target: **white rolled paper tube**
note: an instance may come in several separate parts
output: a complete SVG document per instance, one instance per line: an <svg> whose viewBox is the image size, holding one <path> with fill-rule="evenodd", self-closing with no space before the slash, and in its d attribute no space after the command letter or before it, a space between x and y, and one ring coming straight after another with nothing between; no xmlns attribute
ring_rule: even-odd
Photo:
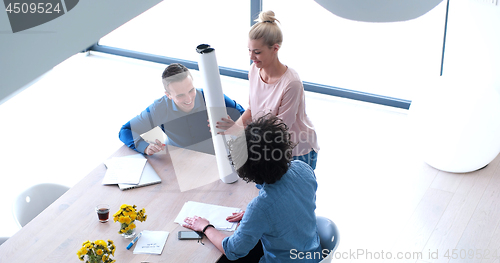
<svg viewBox="0 0 500 263"><path fill-rule="evenodd" d="M199 70L205 84L204 93L207 109L215 153L220 179L225 183L232 183L238 180L238 176L232 165L230 163L228 156L229 152L227 147L225 135L218 134L218 132L223 130L216 128L216 122L221 120L221 118L226 118L227 114L220 77L219 69L216 58L215 50L207 45L200 45L196 48L199 55Z"/></svg>

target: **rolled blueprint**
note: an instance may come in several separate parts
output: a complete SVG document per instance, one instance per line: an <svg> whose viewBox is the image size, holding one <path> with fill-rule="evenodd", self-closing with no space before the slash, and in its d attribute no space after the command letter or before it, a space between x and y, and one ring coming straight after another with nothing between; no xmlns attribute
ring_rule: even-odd
<svg viewBox="0 0 500 263"><path fill-rule="evenodd" d="M216 122L227 117L227 113L222 88L218 64L216 59L215 50L208 45L204 44L198 46L196 50L199 54L199 70L202 76L205 86L204 93L207 109L215 153L220 179L225 183L232 183L238 180L238 176L232 165L230 163L228 156L229 152L226 141L225 135L218 134L218 132L223 130L216 128Z"/></svg>

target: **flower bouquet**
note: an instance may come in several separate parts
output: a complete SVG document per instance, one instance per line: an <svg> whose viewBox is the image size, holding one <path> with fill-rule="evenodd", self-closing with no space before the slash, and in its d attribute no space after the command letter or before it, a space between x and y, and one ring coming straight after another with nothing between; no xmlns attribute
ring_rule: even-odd
<svg viewBox="0 0 500 263"><path fill-rule="evenodd" d="M84 242L81 249L77 253L78 258L82 261L84 261L86 255L87 257L86 263L113 263L116 261L110 258L110 255L114 256L114 253L116 248L112 240L108 240L108 242L101 240L97 240L92 242L88 241Z"/></svg>
<svg viewBox="0 0 500 263"><path fill-rule="evenodd" d="M145 221L147 219L147 215L145 215L145 210L144 208L139 211L138 212L135 205L131 206L124 203L120 208L120 210L116 212L113 216L114 222L118 221L121 225L120 229L118 233L125 237L125 238L129 238L135 236L135 230L136 226L134 222L137 220L141 222Z"/></svg>

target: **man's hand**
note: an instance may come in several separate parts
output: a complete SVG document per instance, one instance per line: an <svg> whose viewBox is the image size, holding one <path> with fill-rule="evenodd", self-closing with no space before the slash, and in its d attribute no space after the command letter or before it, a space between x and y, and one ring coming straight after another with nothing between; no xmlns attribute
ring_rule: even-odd
<svg viewBox="0 0 500 263"><path fill-rule="evenodd" d="M145 150L145 154L148 155L152 155L156 153L164 150L165 148L165 144L161 143L162 142L157 139L156 140L153 144L153 142L148 142L150 143Z"/></svg>
<svg viewBox="0 0 500 263"><path fill-rule="evenodd" d="M185 224L182 226L192 230L200 232L205 228L205 226L209 225L209 221L207 219L199 217L200 216L196 216L192 217L188 217L184 220Z"/></svg>
<svg viewBox="0 0 500 263"><path fill-rule="evenodd" d="M246 211L241 211L243 212L236 213L232 213L232 215L227 217L226 220L229 222L239 222L241 221L243 216L245 212Z"/></svg>

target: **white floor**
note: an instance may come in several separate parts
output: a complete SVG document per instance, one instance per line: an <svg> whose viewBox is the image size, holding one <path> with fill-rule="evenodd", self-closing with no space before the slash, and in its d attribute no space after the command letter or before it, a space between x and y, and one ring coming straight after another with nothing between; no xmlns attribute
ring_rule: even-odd
<svg viewBox="0 0 500 263"><path fill-rule="evenodd" d="M430 250L459 247L469 246L461 238L461 233L467 233L482 223L465 224L458 229L460 235L454 239L440 232L442 226L458 226L454 223L447 223L444 212L453 201L454 193L465 181L464 176L442 173L426 165L417 154L413 133L409 128L408 111L307 92L306 97L307 112L316 127L321 148L316 173L319 186L317 193L317 214L329 217L337 223L342 234L339 252L370 252L379 254L383 251L410 252L423 252L423 258L412 259L407 262L438 262L425 258ZM123 124L146 108L153 100L163 95L161 74L166 65L156 64L94 53L89 56L78 54L61 63L34 85L0 106L2 146L0 172L2 180L0 195L5 210L10 211L14 197L25 188L41 182L57 182L71 187L122 145L118 138L118 131ZM248 94L248 81L222 77L224 93L246 107ZM0 219L0 236L9 236L18 231L10 212L5 212ZM479 235L474 241L480 240L485 247L495 247L494 237ZM498 170L498 161L484 169L489 181ZM498 231L499 220L493 218L486 225L491 232ZM497 203L500 198L495 197L487 207L499 211ZM466 220L481 212L473 205ZM195 86L201 86L199 73L194 70ZM356 262L366 257L350 258L341 261ZM446 185L457 185L455 189L448 189ZM437 238L448 242L435 243Z"/></svg>

